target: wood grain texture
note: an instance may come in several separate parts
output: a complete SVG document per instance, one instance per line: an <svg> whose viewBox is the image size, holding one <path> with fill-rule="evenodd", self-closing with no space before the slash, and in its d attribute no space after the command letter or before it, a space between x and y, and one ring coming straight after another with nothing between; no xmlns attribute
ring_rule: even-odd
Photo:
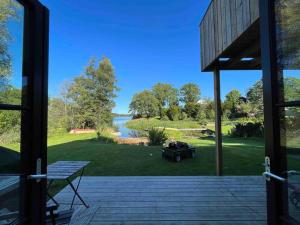
<svg viewBox="0 0 300 225"><path fill-rule="evenodd" d="M258 20L259 16L258 0L212 0L212 2L207 10L207 11L200 24L201 39L201 67L203 71L211 64L236 40L253 24Z"/></svg>
<svg viewBox="0 0 300 225"><path fill-rule="evenodd" d="M184 177L176 176L172 177L168 176L159 176L155 177L149 176L135 177L83 177L79 189L79 193L87 202L92 207L88 209L82 208L76 212L72 221L71 225L84 224L88 225L105 224L150 225L158 224L171 225L179 225L183 224L190 225L266 225L266 203L265 182L262 177L254 176L228 176L224 177L204 176L188 176ZM71 201L73 196L70 187L66 187L54 197L63 206L67 206ZM75 202L76 207L81 207L77 198ZM79 181L76 178L74 185Z"/></svg>

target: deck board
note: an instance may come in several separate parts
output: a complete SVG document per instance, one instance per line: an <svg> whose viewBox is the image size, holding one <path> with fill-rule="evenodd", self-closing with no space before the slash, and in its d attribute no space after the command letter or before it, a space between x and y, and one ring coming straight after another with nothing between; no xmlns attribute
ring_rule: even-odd
<svg viewBox="0 0 300 225"><path fill-rule="evenodd" d="M254 176L229 176L224 177L202 176L170 177L169 176L141 177L86 177L82 177L82 182L79 188L80 194L92 208L86 209L81 207L77 198L75 201L76 208L81 208L75 214L71 224L94 225L98 224L125 225L150 224L179 225L183 224L190 225L266 225L266 203L265 182L262 177ZM68 186L55 196L62 207L67 207L72 200L73 194ZM74 183L78 182L77 178Z"/></svg>

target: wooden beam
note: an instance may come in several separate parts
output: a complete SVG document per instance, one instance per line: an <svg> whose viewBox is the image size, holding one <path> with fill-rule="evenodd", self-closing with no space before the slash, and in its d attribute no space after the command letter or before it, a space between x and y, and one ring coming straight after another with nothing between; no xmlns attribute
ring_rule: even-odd
<svg viewBox="0 0 300 225"><path fill-rule="evenodd" d="M222 176L222 142L221 123L221 113L222 115L221 108L220 88L220 71L217 69L215 69L214 72L214 92L215 112L215 122L216 150L216 175L218 176Z"/></svg>

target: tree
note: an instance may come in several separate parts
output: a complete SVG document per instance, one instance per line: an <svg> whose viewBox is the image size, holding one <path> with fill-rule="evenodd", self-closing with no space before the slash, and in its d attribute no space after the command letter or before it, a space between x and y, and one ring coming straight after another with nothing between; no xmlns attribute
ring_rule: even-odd
<svg viewBox="0 0 300 225"><path fill-rule="evenodd" d="M8 0L1 0L0 3L0 85L2 85L6 83L11 73L11 57L8 51L8 43L10 42L11 38L10 34L8 30L7 25L8 21L12 18L18 18L17 13L18 4L14 1Z"/></svg>
<svg viewBox="0 0 300 225"><path fill-rule="evenodd" d="M169 84L157 83L157 84L153 86L152 90L155 97L157 98L159 106L159 115L161 119L164 115L164 107L169 107L173 105L177 105L178 103L178 91L177 89L172 87L173 86Z"/></svg>
<svg viewBox="0 0 300 225"><path fill-rule="evenodd" d="M287 1L278 1L276 4L277 17L276 24L277 32L277 37L278 41L277 42L279 59L278 62L280 67L286 69L299 69L300 64L300 60L299 56L300 52L300 42L299 35L300 37L299 22L300 4L299 0L291 0Z"/></svg>
<svg viewBox="0 0 300 225"><path fill-rule="evenodd" d="M68 131L71 127L69 124L69 118L67 112L68 112L66 108L65 102L60 98L53 98L49 100L48 107L48 134L50 134Z"/></svg>
<svg viewBox="0 0 300 225"><path fill-rule="evenodd" d="M112 121L112 109L115 105L114 98L116 97L116 93L119 89L116 85L117 80L116 79L113 67L109 59L104 56L97 66L95 65L96 61L95 59L92 59L86 69L85 74L79 76L75 78L68 89L67 98L70 99L70 105L73 116L74 117L75 125L83 128L87 127L92 128L99 128L105 126L111 125Z"/></svg>
<svg viewBox="0 0 300 225"><path fill-rule="evenodd" d="M183 109L185 113L186 113L189 118L193 119L197 119L199 112L201 109L201 107L199 103L195 103L189 102L185 104L184 109Z"/></svg>
<svg viewBox="0 0 300 225"><path fill-rule="evenodd" d="M285 77L284 80L284 101L295 101L300 99L300 79L295 77Z"/></svg>
<svg viewBox="0 0 300 225"><path fill-rule="evenodd" d="M135 116L138 117L144 117L148 118L156 116L159 110L159 103L157 99L151 91L145 90L145 91L138 93L134 95L131 102L129 106L129 112Z"/></svg>
<svg viewBox="0 0 300 225"><path fill-rule="evenodd" d="M201 107L203 107L206 119L210 120L213 119L214 119L214 101L213 101L209 99L204 99L201 103Z"/></svg>
<svg viewBox="0 0 300 225"><path fill-rule="evenodd" d="M233 118L239 117L238 116L238 106L240 105L241 101L241 97L242 97L239 91L235 89L231 90L226 96L226 98L223 105L224 111L227 110L229 110L231 113L230 117Z"/></svg>
<svg viewBox="0 0 300 225"><path fill-rule="evenodd" d="M170 119L168 120L175 121L179 120L179 119L181 111L180 107L176 105L173 105L169 107L166 114L168 115L166 116Z"/></svg>
<svg viewBox="0 0 300 225"><path fill-rule="evenodd" d="M181 87L180 92L180 101L181 101L186 104L187 103L197 103L199 101L200 97L200 89L196 84L192 83L188 83Z"/></svg>
<svg viewBox="0 0 300 225"><path fill-rule="evenodd" d="M248 116L249 117L263 117L263 84L262 80L259 80L249 89L246 95L248 103L248 105L242 105L242 109Z"/></svg>

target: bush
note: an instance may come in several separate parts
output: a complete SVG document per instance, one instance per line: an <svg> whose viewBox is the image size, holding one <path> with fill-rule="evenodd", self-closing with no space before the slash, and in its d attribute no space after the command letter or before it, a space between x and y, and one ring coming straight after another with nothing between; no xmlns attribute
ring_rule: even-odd
<svg viewBox="0 0 300 225"><path fill-rule="evenodd" d="M165 129L162 130L154 128L152 128L148 131L149 145L152 146L159 146L163 145L168 138L166 132L165 134Z"/></svg>
<svg viewBox="0 0 300 225"><path fill-rule="evenodd" d="M20 143L20 126L15 126L17 127L12 128L1 134L0 135L0 143L1 145Z"/></svg>
<svg viewBox="0 0 300 225"><path fill-rule="evenodd" d="M182 111L179 116L179 120L186 120L187 118L187 114L186 113Z"/></svg>
<svg viewBox="0 0 300 225"><path fill-rule="evenodd" d="M171 105L167 111L167 115L169 119L169 120L174 121L175 121L179 120L180 112L181 111L179 106L173 105L172 107Z"/></svg>
<svg viewBox="0 0 300 225"><path fill-rule="evenodd" d="M264 127L262 123L258 122L248 122L246 123L240 123L236 124L234 128L231 131L231 136L236 137L246 137L244 138L251 137L263 137L264 133Z"/></svg>

